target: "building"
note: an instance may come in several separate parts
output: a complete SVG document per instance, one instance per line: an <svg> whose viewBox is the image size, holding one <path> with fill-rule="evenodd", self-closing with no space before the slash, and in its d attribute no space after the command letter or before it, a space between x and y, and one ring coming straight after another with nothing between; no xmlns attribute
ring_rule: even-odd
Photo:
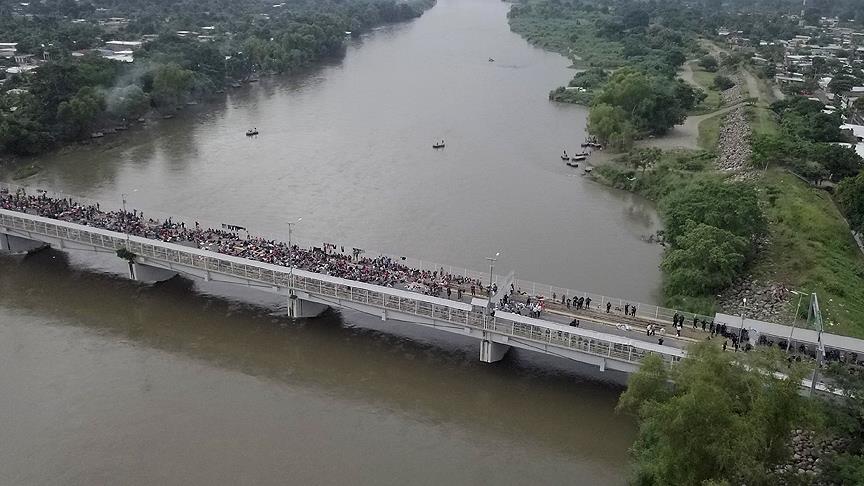
<svg viewBox="0 0 864 486"><path fill-rule="evenodd" d="M115 52L123 52L128 51L130 52L135 50L140 49L143 43L142 41L115 41L106 41L105 47Z"/></svg>

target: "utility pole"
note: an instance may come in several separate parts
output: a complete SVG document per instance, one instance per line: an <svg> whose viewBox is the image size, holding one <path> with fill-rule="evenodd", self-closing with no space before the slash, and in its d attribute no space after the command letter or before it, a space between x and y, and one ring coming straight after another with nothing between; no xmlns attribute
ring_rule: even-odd
<svg viewBox="0 0 864 486"><path fill-rule="evenodd" d="M487 294L487 313L491 312L492 308L491 300L492 292L492 283L494 263L496 262L500 254L500 251L495 253L495 257L485 257L490 263L490 272L488 289Z"/></svg>

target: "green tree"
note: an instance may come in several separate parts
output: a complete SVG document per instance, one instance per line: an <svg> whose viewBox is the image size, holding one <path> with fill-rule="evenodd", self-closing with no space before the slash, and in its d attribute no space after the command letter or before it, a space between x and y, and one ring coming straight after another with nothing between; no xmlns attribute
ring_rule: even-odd
<svg viewBox="0 0 864 486"><path fill-rule="evenodd" d="M855 231L864 232L864 172L854 177L848 178L842 181L838 186L836 192L836 199L840 207L843 211L851 226Z"/></svg>
<svg viewBox="0 0 864 486"><path fill-rule="evenodd" d="M713 86L716 90L723 91L729 89L735 86L736 83L730 78L722 75L719 75L714 78Z"/></svg>
<svg viewBox="0 0 864 486"><path fill-rule="evenodd" d="M835 390L842 397L838 400L822 403L828 433L847 441L844 448L834 455L826 456L825 478L836 484L860 485L864 483L864 376L855 368L839 363L832 363L825 372L826 376L833 385Z"/></svg>
<svg viewBox="0 0 864 486"><path fill-rule="evenodd" d="M688 350L688 357L666 373L660 369L657 358L646 360L645 367L630 377L628 388L619 399L619 410L637 416L639 424L638 437L631 450L634 461L634 483L639 485L776 484L776 479L770 476L770 468L788 457L786 441L793 426L806 420L806 401L798 394L803 370L795 366L787 367L782 357L754 352L745 354L723 353L716 344L709 341L693 344ZM663 381L667 378L674 383L673 387L666 386ZM785 378L770 372L783 371Z"/></svg>
<svg viewBox="0 0 864 486"><path fill-rule="evenodd" d="M715 57L707 55L702 57L699 61L699 65L706 71L711 72L716 72L718 68L718 63Z"/></svg>
<svg viewBox="0 0 864 486"><path fill-rule="evenodd" d="M183 102L190 92L194 85L194 79L193 72L172 63L159 67L155 72L153 79L153 90L151 94L156 105L161 108L171 109L176 108L179 104Z"/></svg>
<svg viewBox="0 0 864 486"><path fill-rule="evenodd" d="M822 166L831 174L831 178L836 181L849 177L857 175L861 169L862 165L862 158L851 148L833 144L819 144L819 148L816 154L815 154Z"/></svg>
<svg viewBox="0 0 864 486"><path fill-rule="evenodd" d="M67 101L61 102L58 108L57 119L65 125L64 131L70 133L72 137L77 138L86 137L90 131L100 114L104 111L105 105L104 97L92 87L85 87L80 89L74 97Z"/></svg>
<svg viewBox="0 0 864 486"><path fill-rule="evenodd" d="M667 273L664 285L666 295L700 295L717 291L731 285L735 278L743 268L748 247L748 240L729 231L702 223L691 222L685 226L683 234L678 236L673 247L664 254L661 267Z"/></svg>
<svg viewBox="0 0 864 486"><path fill-rule="evenodd" d="M147 112L150 106L150 99L149 95L145 93L141 87L137 85L130 85L125 87L115 89L110 91L107 97L107 110L113 115L120 118L138 118Z"/></svg>
<svg viewBox="0 0 864 486"><path fill-rule="evenodd" d="M621 108L606 104L597 104L592 106L589 113L588 128L589 132L596 136L601 143L609 146L615 149L622 149L629 148L633 141L635 134L632 126L627 118L627 114Z"/></svg>
<svg viewBox="0 0 864 486"><path fill-rule="evenodd" d="M734 235L750 240L766 231L767 225L758 203L758 197L753 187L747 183L739 182L728 183L717 179L706 179L688 184L673 192L662 201L661 207L666 224L666 234L673 243L685 233L687 225L691 222L701 223L728 231Z"/></svg>

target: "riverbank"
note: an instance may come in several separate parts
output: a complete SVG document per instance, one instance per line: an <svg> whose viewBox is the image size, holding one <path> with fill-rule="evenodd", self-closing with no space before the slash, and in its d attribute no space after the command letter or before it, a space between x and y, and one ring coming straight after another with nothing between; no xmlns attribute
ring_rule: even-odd
<svg viewBox="0 0 864 486"><path fill-rule="evenodd" d="M821 188L814 187L780 167L769 167L767 171L752 165L751 134L777 134L780 130L772 113L760 98L755 105L734 105L701 121L699 127L699 146L709 152L681 149L666 149L658 162L649 170L641 174L610 157L595 172L594 179L604 184L636 192L656 201L661 209L678 189L706 179L718 179L729 182L742 181L758 196L760 210L766 221L766 233L754 240L753 255L721 293L687 297L665 294L666 304L672 306L678 303L688 310L706 312L715 310L733 314L745 313L749 317L772 322L792 322L799 298L791 291L818 294L826 329L836 333L861 337L864 332L864 259L831 195ZM806 296L798 318L806 318L808 298Z"/></svg>
<svg viewBox="0 0 864 486"><path fill-rule="evenodd" d="M171 118L184 109L261 79L265 75L293 73L345 54L346 39L380 26L399 23L419 17L435 4L435 0L412 0L404 2L387 0L367 5L350 1L330 6L326 14L314 3L302 3L267 14L259 14L257 5L245 2L211 5L205 2L187 12L184 22L207 26L214 19L235 19L237 23L217 22L207 27L213 34L198 39L171 28L164 12L152 7L128 13L133 22L146 26L144 32L116 32L103 29L95 18L82 18L82 25L92 25L93 35L85 44L95 46L108 39L134 38L137 48L127 63L106 58L96 49L79 50L68 46L43 56L48 60L26 76L9 76L0 92L0 153L22 156L38 155L68 144L97 139L126 130L134 123L149 118ZM49 8L20 25L11 20L19 36L39 37L46 24L57 21ZM237 28L245 19L256 28ZM32 51L39 58L44 53Z"/></svg>

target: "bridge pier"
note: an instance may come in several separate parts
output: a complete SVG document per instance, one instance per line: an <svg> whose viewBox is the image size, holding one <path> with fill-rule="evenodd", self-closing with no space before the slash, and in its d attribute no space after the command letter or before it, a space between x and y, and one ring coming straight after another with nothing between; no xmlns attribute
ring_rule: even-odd
<svg viewBox="0 0 864 486"><path fill-rule="evenodd" d="M50 246L42 241L38 241L11 235L4 233L0 233L0 252L6 252L16 254L28 253Z"/></svg>
<svg viewBox="0 0 864 486"><path fill-rule="evenodd" d="M133 263L131 271L133 279L137 281L150 284L167 280L177 275L177 272L174 271L139 263Z"/></svg>
<svg viewBox="0 0 864 486"><path fill-rule="evenodd" d="M293 319L302 318L309 318L316 317L325 311L329 307L326 305L302 299L293 294L289 298L289 317Z"/></svg>
<svg viewBox="0 0 864 486"><path fill-rule="evenodd" d="M485 339L480 342L480 361L486 363L493 363L501 360L509 350L511 346L498 343Z"/></svg>

